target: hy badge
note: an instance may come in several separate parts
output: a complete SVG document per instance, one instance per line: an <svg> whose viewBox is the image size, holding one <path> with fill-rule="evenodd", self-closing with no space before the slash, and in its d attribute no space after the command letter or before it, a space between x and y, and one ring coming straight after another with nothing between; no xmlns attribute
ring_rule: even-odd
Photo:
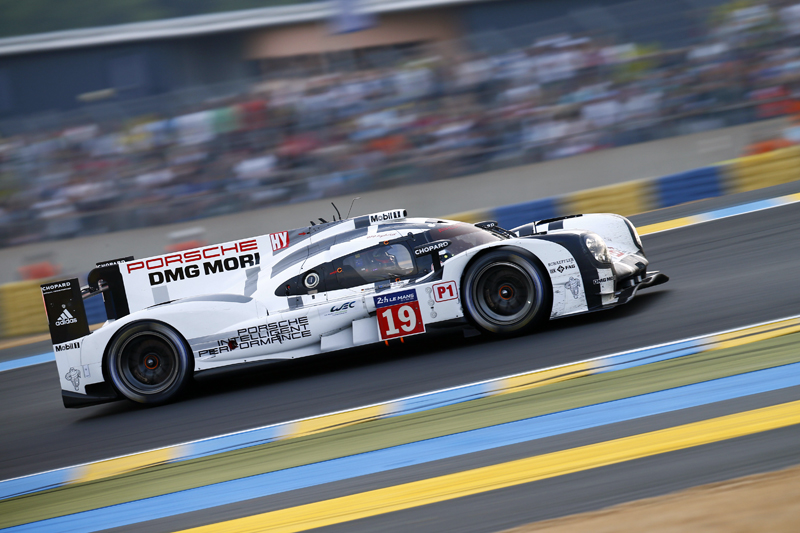
<svg viewBox="0 0 800 533"><path fill-rule="evenodd" d="M281 231L283 232L273 233L269 235L271 247L273 252L286 248L289 244L289 237L287 231Z"/></svg>

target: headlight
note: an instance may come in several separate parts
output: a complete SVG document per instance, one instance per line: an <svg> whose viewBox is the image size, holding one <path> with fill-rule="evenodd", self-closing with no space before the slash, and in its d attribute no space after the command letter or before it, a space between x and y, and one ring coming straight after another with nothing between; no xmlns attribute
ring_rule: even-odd
<svg viewBox="0 0 800 533"><path fill-rule="evenodd" d="M607 247L603 239L599 235L592 233L588 233L583 236L584 244L586 247L592 254L597 262L602 263L610 263L611 261L609 256Z"/></svg>

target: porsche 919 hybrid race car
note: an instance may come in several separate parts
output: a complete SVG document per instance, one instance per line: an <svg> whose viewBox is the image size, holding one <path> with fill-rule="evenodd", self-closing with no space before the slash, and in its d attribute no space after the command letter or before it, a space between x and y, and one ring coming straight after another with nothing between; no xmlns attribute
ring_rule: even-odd
<svg viewBox="0 0 800 533"><path fill-rule="evenodd" d="M433 218L407 218L407 211L398 209L308 226L144 259L126 258L100 263L88 275L88 285L82 288L77 279L43 284L42 290L66 407L80 407L124 398L144 404L165 403L180 393L196 372L242 363L291 359L425 333L427 329L442 326L472 327L486 334L508 335L526 332L546 320L606 309L628 302L639 289L667 282L666 275L646 271L648 264L637 231L625 217L612 214L585 214L540 221L507 230L490 221L473 224ZM108 321L90 334L83 300L102 293Z"/></svg>

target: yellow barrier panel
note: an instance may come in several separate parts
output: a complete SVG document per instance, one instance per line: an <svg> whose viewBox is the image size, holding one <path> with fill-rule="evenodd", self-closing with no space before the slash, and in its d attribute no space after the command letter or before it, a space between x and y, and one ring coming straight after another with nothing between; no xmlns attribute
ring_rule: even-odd
<svg viewBox="0 0 800 533"><path fill-rule="evenodd" d="M609 186L581 191L565 195L562 199L562 208L561 212L566 214L611 212L627 216L648 211L654 208L654 195L653 191L654 183L650 180L637 180Z"/></svg>
<svg viewBox="0 0 800 533"><path fill-rule="evenodd" d="M800 147L791 147L762 154L740 158L732 162L726 169L729 184L727 192L733 193L744 192L794 181L800 179Z"/></svg>
<svg viewBox="0 0 800 533"><path fill-rule="evenodd" d="M4 337L11 337L46 332L48 328L39 281L25 281L6 284L0 287L0 331Z"/></svg>

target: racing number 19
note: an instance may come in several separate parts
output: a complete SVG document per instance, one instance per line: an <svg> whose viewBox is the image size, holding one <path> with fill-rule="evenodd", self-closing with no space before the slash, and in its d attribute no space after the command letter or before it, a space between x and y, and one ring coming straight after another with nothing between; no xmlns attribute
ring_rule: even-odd
<svg viewBox="0 0 800 533"><path fill-rule="evenodd" d="M410 332L414 330L417 320L413 310L408 304L400 307L397 313L399 319L402 324L401 327L405 332ZM401 332L395 326L391 308L382 313L382 314L386 321L388 328L385 332L386 335L393 336L398 334Z"/></svg>
<svg viewBox="0 0 800 533"><path fill-rule="evenodd" d="M378 313L378 319L380 332L382 340L416 334L425 332L424 324L421 318L421 312L417 301L396 305L385 308Z"/></svg>

